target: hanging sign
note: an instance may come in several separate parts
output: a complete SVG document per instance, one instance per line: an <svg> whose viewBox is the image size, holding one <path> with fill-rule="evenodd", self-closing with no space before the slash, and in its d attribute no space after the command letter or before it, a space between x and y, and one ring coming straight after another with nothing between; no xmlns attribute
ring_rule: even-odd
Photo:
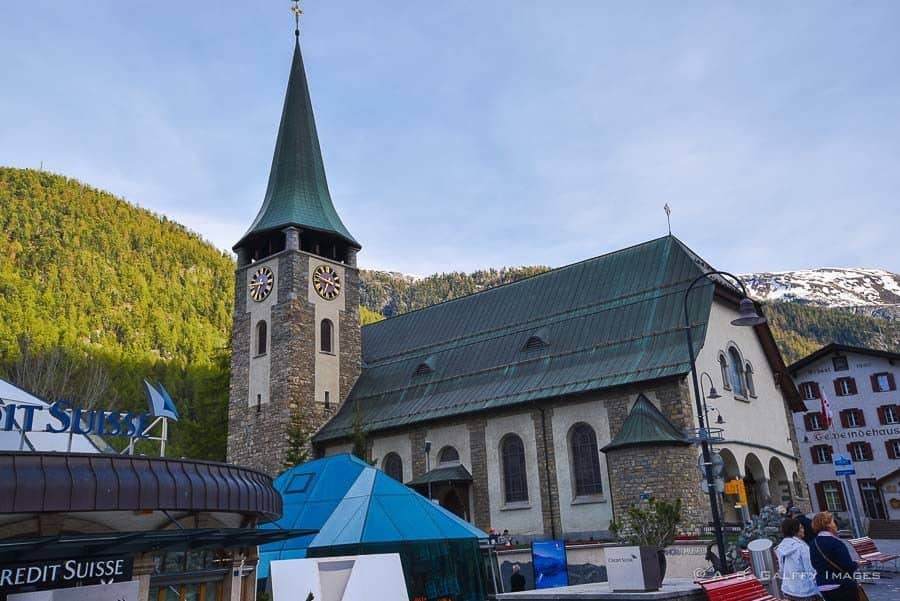
<svg viewBox="0 0 900 601"><path fill-rule="evenodd" d="M856 475L855 468L850 457L846 456L847 455L836 454L833 459L833 464L836 476L851 475Z"/></svg>

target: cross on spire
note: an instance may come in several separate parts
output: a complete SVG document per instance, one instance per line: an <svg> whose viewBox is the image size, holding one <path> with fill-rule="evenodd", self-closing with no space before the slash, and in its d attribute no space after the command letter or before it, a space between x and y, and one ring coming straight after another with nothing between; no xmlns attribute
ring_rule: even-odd
<svg viewBox="0 0 900 601"><path fill-rule="evenodd" d="M299 5L299 0L291 0L293 5L291 8L291 12L295 15L295 36L299 39L299 23L300 17L303 13L303 12Z"/></svg>

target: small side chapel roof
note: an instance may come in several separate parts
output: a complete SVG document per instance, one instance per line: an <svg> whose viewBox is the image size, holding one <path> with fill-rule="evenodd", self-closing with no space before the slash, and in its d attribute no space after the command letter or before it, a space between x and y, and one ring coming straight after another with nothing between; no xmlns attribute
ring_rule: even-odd
<svg viewBox="0 0 900 601"><path fill-rule="evenodd" d="M601 449L604 452L635 446L660 445L690 445L686 436L651 403L644 395L640 394L628 415L621 429L612 441Z"/></svg>

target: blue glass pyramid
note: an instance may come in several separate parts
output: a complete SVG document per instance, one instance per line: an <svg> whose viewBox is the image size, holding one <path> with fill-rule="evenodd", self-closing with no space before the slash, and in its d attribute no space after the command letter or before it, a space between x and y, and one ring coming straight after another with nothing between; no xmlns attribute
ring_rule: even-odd
<svg viewBox="0 0 900 601"><path fill-rule="evenodd" d="M487 534L387 475L350 454L342 454L308 462L282 473L273 484L283 497L283 514L280 520L260 526L261 529L316 529L319 533L261 546L258 578L268 578L270 561L305 557L307 548L324 548L352 544L404 542L487 538Z"/></svg>

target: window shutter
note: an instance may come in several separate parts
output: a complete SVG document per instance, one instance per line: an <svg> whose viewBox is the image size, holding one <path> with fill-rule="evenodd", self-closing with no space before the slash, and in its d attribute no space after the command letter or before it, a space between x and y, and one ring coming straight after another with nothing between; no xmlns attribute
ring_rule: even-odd
<svg viewBox="0 0 900 601"><path fill-rule="evenodd" d="M848 410L844 410L839 413L840 420L842 427L847 428L849 423L848 412Z"/></svg>
<svg viewBox="0 0 900 601"><path fill-rule="evenodd" d="M886 424L885 407L886 406L882 406L877 408L878 417L879 421L880 424L884 425Z"/></svg>
<svg viewBox="0 0 900 601"><path fill-rule="evenodd" d="M867 442L864 442L865 448L865 454L866 460L873 460L873 450L871 444Z"/></svg>
<svg viewBox="0 0 900 601"><path fill-rule="evenodd" d="M893 373L889 372L887 375L889 390L894 391L896 390L896 386L894 377Z"/></svg>
<svg viewBox="0 0 900 601"><path fill-rule="evenodd" d="M847 507L846 501L845 499L843 487L841 483L836 481L837 486L837 490L840 500L840 506L841 504L840 511L845 511Z"/></svg>
<svg viewBox="0 0 900 601"><path fill-rule="evenodd" d="M836 396L843 396L842 391L840 385L840 379L836 379L833 381L834 389Z"/></svg>
<svg viewBox="0 0 900 601"><path fill-rule="evenodd" d="M804 417L804 421L805 429L807 432L812 431L811 423L811 419L812 415L810 414L805 414Z"/></svg>
<svg viewBox="0 0 900 601"><path fill-rule="evenodd" d="M812 446L810 449L813 464L818 464L819 462L818 458L817 451L818 446Z"/></svg>
<svg viewBox="0 0 900 601"><path fill-rule="evenodd" d="M871 374L870 379L873 393L874 392L879 392L877 374Z"/></svg>
<svg viewBox="0 0 900 601"><path fill-rule="evenodd" d="M850 394L854 395L858 393L857 386L854 378L850 377L852 378L848 378L848 388L850 392Z"/></svg>
<svg viewBox="0 0 900 601"><path fill-rule="evenodd" d="M889 459L895 459L897 458L895 454L894 449L892 442L894 441L888 439L885 443L887 454Z"/></svg>
<svg viewBox="0 0 900 601"><path fill-rule="evenodd" d="M814 486L817 499L820 511L825 511L828 509L826 506L824 490L824 484L821 482L816 482Z"/></svg>
<svg viewBox="0 0 900 601"><path fill-rule="evenodd" d="M860 427L864 427L866 424L865 416L864 412L860 409L855 409L854 411L856 412L857 416L857 422Z"/></svg>
<svg viewBox="0 0 900 601"><path fill-rule="evenodd" d="M821 398L821 394L819 386L820 385L816 382L811 382L814 396L814 398L819 399Z"/></svg>

